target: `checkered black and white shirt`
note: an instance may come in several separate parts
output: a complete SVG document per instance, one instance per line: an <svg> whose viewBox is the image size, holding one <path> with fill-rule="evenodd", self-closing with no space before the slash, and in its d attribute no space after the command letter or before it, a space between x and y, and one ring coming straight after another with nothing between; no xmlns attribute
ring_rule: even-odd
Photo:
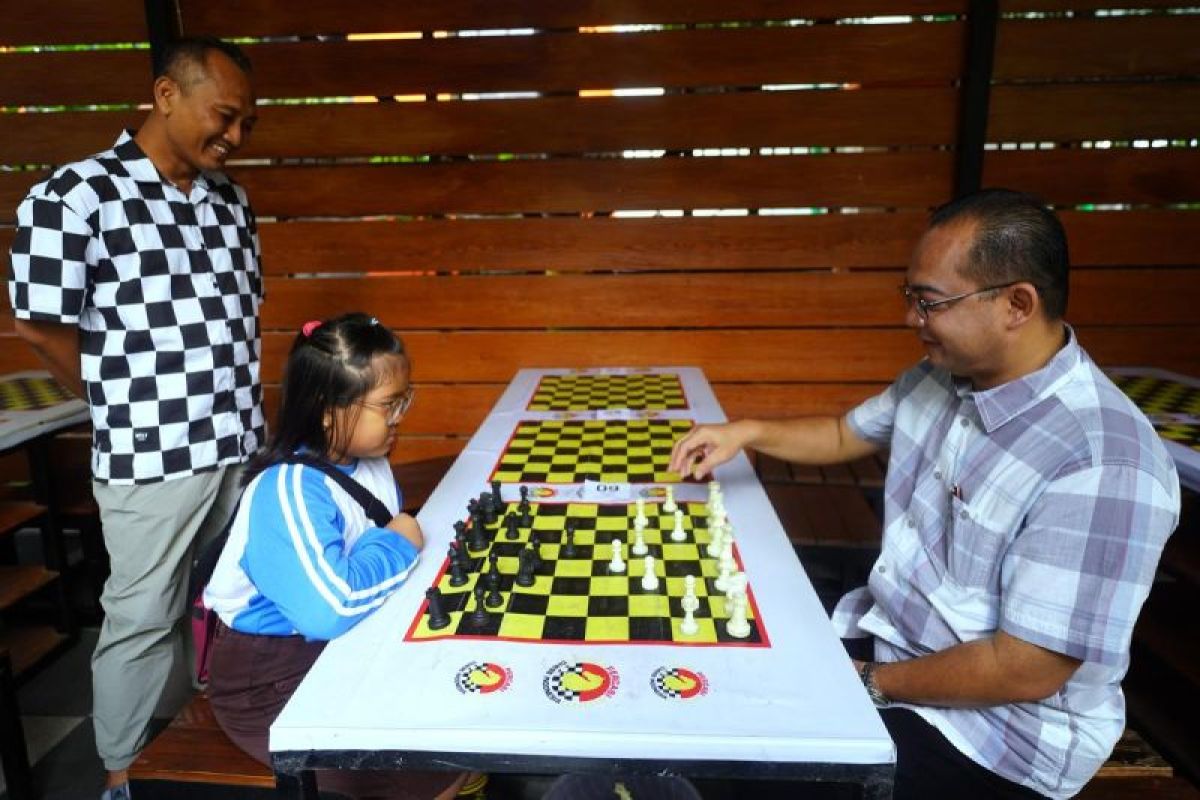
<svg viewBox="0 0 1200 800"><path fill-rule="evenodd" d="M1061 690L1042 701L963 709L910 706L967 756L1001 776L1055 798L1072 797L1104 762L1124 728L1124 701L1119 684L1128 667L1130 639L1140 609L1149 592L1163 546L1178 521L1181 491L1171 458L1147 419L1093 363L1071 333L1069 342L1041 370L993 389L978 392L925 361L902 375L889 389L853 410L847 419L860 438L892 448L885 486L884 545L866 586L844 597L833 614L834 627L845 638L875 636L875 659L887 662L914 658L1004 631L1020 639L1083 661Z"/></svg>
<svg viewBox="0 0 1200 800"><path fill-rule="evenodd" d="M93 424L93 476L110 484L139 484L179 478L222 465L243 462L263 444L265 432L259 377L260 341L258 309L264 295L255 218L242 188L220 173L201 173L187 196L164 179L126 131L112 149L58 169L49 179L33 187L18 209L18 226L11 253L10 298L16 318L78 325L81 333L81 370Z"/></svg>

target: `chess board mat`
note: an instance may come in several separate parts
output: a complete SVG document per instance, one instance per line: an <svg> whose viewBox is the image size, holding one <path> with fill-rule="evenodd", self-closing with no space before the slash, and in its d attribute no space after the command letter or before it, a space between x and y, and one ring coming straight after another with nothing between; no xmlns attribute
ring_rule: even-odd
<svg viewBox="0 0 1200 800"><path fill-rule="evenodd" d="M74 395L71 394L53 379L48 377L23 377L0 382L0 411L29 411L45 409L74 399Z"/></svg>
<svg viewBox="0 0 1200 800"><path fill-rule="evenodd" d="M1200 387L1155 376L1143 375L1118 375L1111 376L1115 384L1125 392L1151 420L1160 436L1200 452L1200 425L1193 420L1200 418Z"/></svg>
<svg viewBox="0 0 1200 800"><path fill-rule="evenodd" d="M679 483L683 478L668 469L671 451L675 441L694 426L694 421L685 419L643 419L639 420L526 420L519 423L502 453L489 479L507 483L540 483L567 484L594 481L610 483Z"/></svg>
<svg viewBox="0 0 1200 800"><path fill-rule="evenodd" d="M532 411L630 410L658 411L665 410L685 410L690 407L679 375L674 373L635 373L631 374L564 374L542 376L526 408Z"/></svg>
<svg viewBox="0 0 1200 800"><path fill-rule="evenodd" d="M458 587L450 585L448 557L443 563L433 584L440 589L451 624L436 631L428 627L427 602L423 602L405 637L405 642L457 638L542 643L631 643L703 646L769 646L769 640L750 586L748 612L751 634L740 640L725 633L726 597L712 584L719 571L717 560L706 555L703 548L710 542L705 503L680 503L687 540L678 544L669 540L675 517L662 511L660 503L645 503L648 522L643 538L655 559L661 586L652 593L641 588L645 559L631 554L635 504L531 503L532 527L519 529L518 539L508 540L502 514L490 528L495 536L486 550L469 551L471 566L468 582ZM473 590L494 551L501 574L502 605L490 611L486 624L478 625L470 620L475 607ZM541 559L532 587L515 585L520 551L527 545L532 530L539 534ZM700 630L695 636L680 633L685 575L696 575L695 590L701 605L694 615ZM624 574L609 573L613 536L622 537L627 570ZM575 521L575 557L567 559L561 553L567 519ZM735 543L734 556L742 568ZM516 513L515 502L506 511Z"/></svg>

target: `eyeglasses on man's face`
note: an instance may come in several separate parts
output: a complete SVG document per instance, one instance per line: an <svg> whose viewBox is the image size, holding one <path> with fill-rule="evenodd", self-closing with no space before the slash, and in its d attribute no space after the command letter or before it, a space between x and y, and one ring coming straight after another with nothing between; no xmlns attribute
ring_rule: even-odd
<svg viewBox="0 0 1200 800"><path fill-rule="evenodd" d="M404 416L411 405L415 394L415 385L410 385L407 390L393 401L389 403L368 401L361 401L362 405L383 410L385 420L388 425L395 425Z"/></svg>
<svg viewBox="0 0 1200 800"><path fill-rule="evenodd" d="M1007 283L989 286L952 296L932 301L919 297L907 283L899 287L901 293L907 307L915 307L918 317L923 321L928 320L931 311L949 308L952 304L964 299L991 291L1006 288L1021 281L1013 281Z"/></svg>

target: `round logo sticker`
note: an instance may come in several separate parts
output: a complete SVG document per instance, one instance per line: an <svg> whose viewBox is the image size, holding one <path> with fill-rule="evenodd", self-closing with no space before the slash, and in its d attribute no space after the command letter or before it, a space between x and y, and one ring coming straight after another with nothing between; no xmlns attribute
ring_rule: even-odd
<svg viewBox="0 0 1200 800"><path fill-rule="evenodd" d="M652 673L650 681L652 690L661 698L685 700L704 695L708 692L708 681L702 673L682 667L660 667Z"/></svg>
<svg viewBox="0 0 1200 800"><path fill-rule="evenodd" d="M512 672L508 668L489 662L477 662L473 661L466 664L457 671L455 681L457 689L464 694L489 694L494 692L506 690L510 685L512 680Z"/></svg>
<svg viewBox="0 0 1200 800"><path fill-rule="evenodd" d="M613 668L586 662L570 662L562 661L550 668L543 679L543 688L548 698L557 703L587 703L603 697L611 697L616 691L619 684L618 672Z"/></svg>

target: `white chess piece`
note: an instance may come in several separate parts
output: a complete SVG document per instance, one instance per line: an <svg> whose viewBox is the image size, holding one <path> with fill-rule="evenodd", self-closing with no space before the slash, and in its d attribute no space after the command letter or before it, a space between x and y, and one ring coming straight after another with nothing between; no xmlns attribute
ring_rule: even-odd
<svg viewBox="0 0 1200 800"><path fill-rule="evenodd" d="M732 610L726 624L726 633L736 638L746 638L751 633L751 627L747 619L748 599L744 592L733 595Z"/></svg>
<svg viewBox="0 0 1200 800"><path fill-rule="evenodd" d="M729 583L734 571L734 563L732 559L726 559L723 553L719 563L719 573L713 584L717 590L724 593L728 591Z"/></svg>
<svg viewBox="0 0 1200 800"><path fill-rule="evenodd" d="M683 511L677 508L674 512L674 527L669 537L672 542L684 542L687 538L683 523Z"/></svg>
<svg viewBox="0 0 1200 800"><path fill-rule="evenodd" d="M639 523L635 518L635 539L631 549L632 555L644 556L649 552L648 547L645 541L644 534L645 522Z"/></svg>
<svg viewBox="0 0 1200 800"><path fill-rule="evenodd" d="M644 574L641 581L641 586L644 591L656 591L659 587L659 580L655 571L655 560L653 555L644 555Z"/></svg>
<svg viewBox="0 0 1200 800"><path fill-rule="evenodd" d="M662 505L663 512L668 513L674 513L678 507L675 501L673 487L667 486L665 489L665 499Z"/></svg>
<svg viewBox="0 0 1200 800"><path fill-rule="evenodd" d="M714 513L719 509L723 509L723 498L719 482L715 481L710 481L708 485L708 495L707 506L711 514Z"/></svg>
<svg viewBox="0 0 1200 800"><path fill-rule="evenodd" d="M622 543L619 537L614 537L612 541L612 556L609 565L609 571L613 573L624 573L626 570L626 565L622 556Z"/></svg>
<svg viewBox="0 0 1200 800"><path fill-rule="evenodd" d="M648 521L645 511L645 503L644 498L638 497L635 501L636 512L634 521L635 527L639 526L643 528L647 525Z"/></svg>
<svg viewBox="0 0 1200 800"><path fill-rule="evenodd" d="M726 587L726 597L728 602L732 602L736 594L747 594L748 590L748 579L745 573L740 571L736 571L731 575Z"/></svg>
<svg viewBox="0 0 1200 800"><path fill-rule="evenodd" d="M710 540L706 548L706 554L712 558L718 558L722 551L724 534L727 529L727 525L710 526Z"/></svg>
<svg viewBox="0 0 1200 800"><path fill-rule="evenodd" d="M699 627L695 619L694 614L699 607L699 599L695 593L695 576L689 574L684 577L685 594L681 599L681 606L684 612L684 617L681 621L680 626L681 633L686 636L692 636L698 634Z"/></svg>

